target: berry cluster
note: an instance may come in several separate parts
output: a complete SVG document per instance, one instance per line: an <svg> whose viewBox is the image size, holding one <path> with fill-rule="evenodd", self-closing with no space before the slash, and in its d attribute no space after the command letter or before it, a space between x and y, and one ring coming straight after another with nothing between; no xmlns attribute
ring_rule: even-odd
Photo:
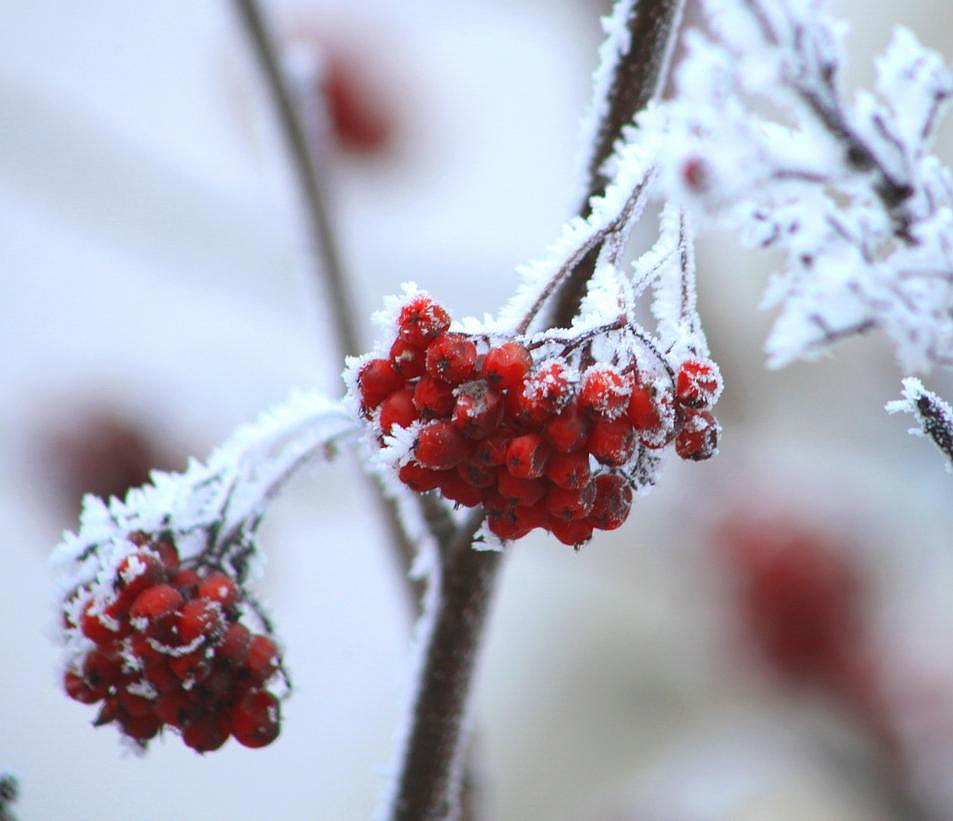
<svg viewBox="0 0 953 821"><path fill-rule="evenodd" d="M64 683L68 696L83 703L103 703L95 724L117 723L122 733L143 746L165 726L179 730L186 745L201 753L220 748L231 736L247 747L262 747L274 741L280 730L280 702L266 687L280 669L280 655L274 640L264 633L253 634L240 620L245 596L234 578L219 570L181 564L178 550L169 536L151 537L139 531L129 536L129 547L111 577L75 590L65 604L66 627L81 649L65 674Z"/></svg>
<svg viewBox="0 0 953 821"><path fill-rule="evenodd" d="M404 428L413 435L413 443L398 471L399 480L417 492L439 490L445 499L467 507L483 504L489 530L503 540L519 539L540 526L566 545L577 546L589 540L594 529L613 530L627 519L632 502L631 470L642 452L674 443L677 454L685 459L704 460L716 451L719 426L710 410L722 387L717 369L708 359L689 358L663 377L640 371L634 362L611 364L595 362L584 342L564 345L555 357L545 345L511 339L495 342L487 337L450 331L450 315L427 295L417 294L402 306L397 319L397 332L388 356L366 360L356 374L356 389L363 415L371 422L381 444Z"/></svg>

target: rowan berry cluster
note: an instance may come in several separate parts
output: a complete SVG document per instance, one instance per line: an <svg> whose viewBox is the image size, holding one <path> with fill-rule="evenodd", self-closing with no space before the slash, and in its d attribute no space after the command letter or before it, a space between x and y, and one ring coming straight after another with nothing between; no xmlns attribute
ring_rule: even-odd
<svg viewBox="0 0 953 821"><path fill-rule="evenodd" d="M273 742L280 732L279 699L267 688L280 669L280 655L275 641L265 633L253 633L240 620L247 604L241 586L226 572L191 562L182 563L176 545L169 535L150 536L139 531L128 536L128 548L113 571L73 591L64 608L67 632L81 649L65 673L64 684L68 696L85 704L102 703L95 725L116 722L122 733L142 746L167 726L179 731L186 745L202 753L220 748L230 736L246 747L261 747Z"/></svg>
<svg viewBox="0 0 953 821"><path fill-rule="evenodd" d="M703 358L687 358L663 375L638 369L633 358L624 362L596 362L592 355L592 338L569 341L554 356L548 340L493 339L487 336L450 331L450 314L428 296L417 293L402 306L397 317L397 333L387 357L368 359L357 372L356 389L362 412L384 446L402 429L414 438L398 469L399 480L416 492L438 491L448 500L468 508L483 504L489 530L504 541L521 538L539 526L565 544L577 547L589 539L594 529L613 530L625 523L632 505L632 470L641 453L671 444L682 459L706 459L716 451L719 426L710 410L722 387L716 365Z"/></svg>

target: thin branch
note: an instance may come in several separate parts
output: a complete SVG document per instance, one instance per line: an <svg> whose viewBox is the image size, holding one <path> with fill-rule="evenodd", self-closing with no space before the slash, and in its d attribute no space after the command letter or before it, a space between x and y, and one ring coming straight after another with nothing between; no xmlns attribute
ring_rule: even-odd
<svg viewBox="0 0 953 821"><path fill-rule="evenodd" d="M324 283L330 300L330 313L341 361L345 356L360 353L361 347L354 319L356 315L325 200L321 174L297 111L267 24L256 0L233 0L235 9L255 54L282 133L305 210L305 215L317 261L317 278ZM401 576L406 580L405 589L411 611L417 614L422 590L420 584L409 579L407 574L415 556L415 546L409 542L401 523L396 503L385 495L378 482L374 482L373 496L380 515L387 527L390 542L394 547Z"/></svg>
<svg viewBox="0 0 953 821"><path fill-rule="evenodd" d="M584 198L579 208L579 215L585 217L590 213L590 199L603 190L608 183L604 167L625 127L633 123L635 115L661 94L667 75L673 47L685 0L641 0L632 6L627 23L629 32L629 48L619 58L609 86L605 115L598 128L596 141L588 167L588 181ZM589 250L562 283L553 312L554 324L567 326L577 312L585 293L587 283L595 269L599 251L598 245Z"/></svg>

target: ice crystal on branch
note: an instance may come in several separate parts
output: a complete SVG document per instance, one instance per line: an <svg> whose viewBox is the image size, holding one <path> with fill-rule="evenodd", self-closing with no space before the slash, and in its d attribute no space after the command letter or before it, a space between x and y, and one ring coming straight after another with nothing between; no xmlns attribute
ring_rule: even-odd
<svg viewBox="0 0 953 821"><path fill-rule="evenodd" d="M677 72L676 97L641 115L635 138L646 148L658 169L660 191L707 221L737 229L748 245L779 249L786 257L784 269L769 286L764 305L781 309L767 343L770 364L777 365L818 352L840 338L881 327L891 338L903 367L916 370L953 362L953 186L949 172L928 150L953 91L953 76L936 53L921 46L910 32L899 28L877 67L876 94L862 92L849 101L837 85L843 61L842 35L845 29L819 0L702 0L706 30L686 33L687 53Z"/></svg>
<svg viewBox="0 0 953 821"><path fill-rule="evenodd" d="M947 471L953 471L953 408L936 394L926 389L917 378L908 378L903 380L903 399L890 402L885 406L888 413L906 412L913 414L919 426L910 429L910 433L930 438L936 446L947 458Z"/></svg>
<svg viewBox="0 0 953 821"><path fill-rule="evenodd" d="M337 443L354 436L355 424L341 406L316 394L299 395L238 431L204 463L193 461L183 474L153 473L152 484L129 492L124 500L85 497L79 533L67 533L52 558L63 571L62 593L66 651L65 691L77 701L102 704L95 724L116 722L124 736L142 747L163 728L176 728L187 745L202 753L219 748L231 736L250 748L267 745L279 734L280 704L272 690L289 688L270 622L246 587L248 573L261 558L255 535L267 505L298 468L323 455L331 455Z"/></svg>

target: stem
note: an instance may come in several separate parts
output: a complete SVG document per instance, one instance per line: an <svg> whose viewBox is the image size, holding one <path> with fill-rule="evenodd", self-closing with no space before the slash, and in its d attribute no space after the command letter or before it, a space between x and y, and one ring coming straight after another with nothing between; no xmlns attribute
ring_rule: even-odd
<svg viewBox="0 0 953 821"><path fill-rule="evenodd" d="M623 130L650 101L660 95L666 79L675 37L682 13L685 0L641 0L632 6L627 23L630 35L628 51L621 55L609 87L606 113L598 128L596 141L588 167L588 180L585 197L579 208L579 215L586 218L590 212L589 200L604 189L609 181L602 170ZM566 326L577 312L585 293L586 285L595 269L600 245L589 250L576 265L561 287L554 314L566 318Z"/></svg>
<svg viewBox="0 0 953 821"><path fill-rule="evenodd" d="M411 719L411 729L407 741L391 817L393 821L434 821L457 818L463 759L466 712L480 641L489 607L493 585L502 560L502 553L472 550L472 540L483 519L483 511L477 511L456 531L452 542L446 544L439 582L438 600Z"/></svg>
<svg viewBox="0 0 953 821"><path fill-rule="evenodd" d="M257 0L233 0L235 9L255 54L285 142L289 158L304 206L306 220L317 262L316 278L324 282L330 301L330 313L340 360L361 350L354 318L356 314L326 205L321 175L280 64L280 60ZM415 554L415 546L410 543L401 524L396 503L385 495L377 482L372 481L374 501L380 515L386 525L404 584L404 588L411 613L418 613L423 586L407 577Z"/></svg>

